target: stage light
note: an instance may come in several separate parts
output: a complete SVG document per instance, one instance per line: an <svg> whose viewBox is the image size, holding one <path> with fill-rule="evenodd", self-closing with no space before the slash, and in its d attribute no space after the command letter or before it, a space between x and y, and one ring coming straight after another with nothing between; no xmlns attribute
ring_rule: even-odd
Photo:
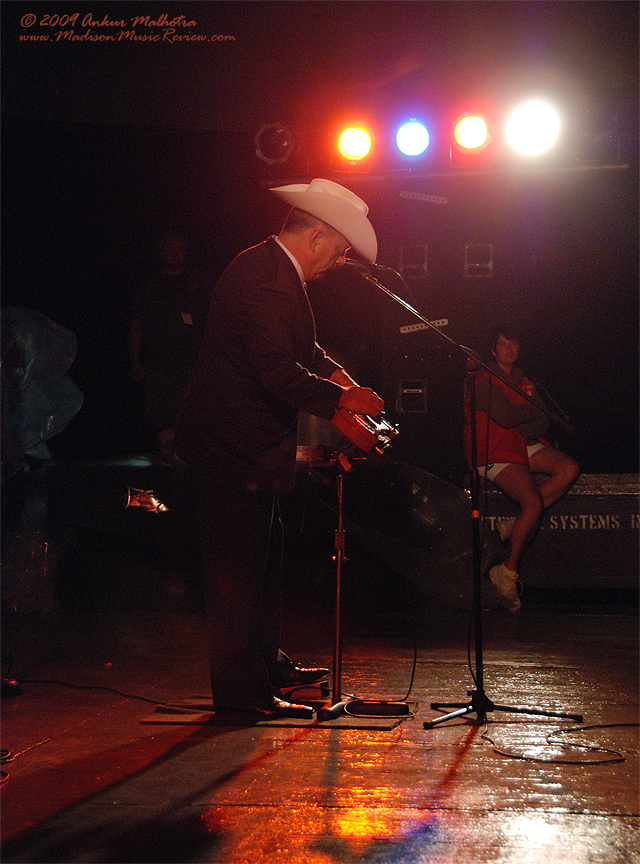
<svg viewBox="0 0 640 864"><path fill-rule="evenodd" d="M354 122L351 118L344 119L336 124L328 138L332 143L331 158L331 169L343 173L366 173L370 171L374 152L374 141L375 137L370 122L361 118Z"/></svg>
<svg viewBox="0 0 640 864"><path fill-rule="evenodd" d="M525 156L537 156L549 150L557 141L560 131L560 120L555 110L551 105L539 100L532 100L521 105L512 112L507 121L505 129L505 136L508 144L517 154Z"/></svg>
<svg viewBox="0 0 640 864"><path fill-rule="evenodd" d="M472 151L476 152L488 145L489 139L488 129L486 121L480 116L467 114L458 119L455 125L454 132L454 140L460 148L466 151Z"/></svg>
<svg viewBox="0 0 640 864"><path fill-rule="evenodd" d="M458 116L452 127L452 135L450 149L450 161L453 166L472 168L486 168L493 160L493 146L489 146L491 141L488 123L483 114L470 111L466 111Z"/></svg>
<svg viewBox="0 0 640 864"><path fill-rule="evenodd" d="M343 157L350 161L358 161L367 156L371 148L371 140L370 136L365 129L358 127L351 127L344 130L340 135L338 143L338 148Z"/></svg>
<svg viewBox="0 0 640 864"><path fill-rule="evenodd" d="M255 135L254 141L257 157L270 165L283 163L287 161L295 149L295 135L288 127L279 123L270 123L262 126Z"/></svg>
<svg viewBox="0 0 640 864"><path fill-rule="evenodd" d="M429 145L429 134L425 126L413 118L410 121L402 125L399 129L396 136L396 141L398 148L404 155L412 157L418 156L425 152Z"/></svg>

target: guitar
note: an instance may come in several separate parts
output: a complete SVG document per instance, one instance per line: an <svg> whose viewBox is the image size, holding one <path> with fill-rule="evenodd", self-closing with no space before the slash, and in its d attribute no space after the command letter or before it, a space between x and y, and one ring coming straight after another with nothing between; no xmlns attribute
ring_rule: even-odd
<svg viewBox="0 0 640 864"><path fill-rule="evenodd" d="M367 457L375 457L383 455L384 451L398 434L398 429L383 418L376 420L368 415L361 415L350 412L344 408L337 408L330 422L353 444ZM354 456L359 454L350 453Z"/></svg>

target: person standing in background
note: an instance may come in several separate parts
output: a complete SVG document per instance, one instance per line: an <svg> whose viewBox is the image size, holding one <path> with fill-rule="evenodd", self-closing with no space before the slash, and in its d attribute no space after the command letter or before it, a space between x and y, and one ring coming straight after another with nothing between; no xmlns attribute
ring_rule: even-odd
<svg viewBox="0 0 640 864"><path fill-rule="evenodd" d="M167 230L161 234L159 245L159 268L138 287L132 305L128 340L132 379L144 388L144 416L153 428L158 450L163 454L171 454L176 421L180 405L188 384L202 340L209 303L210 286L204 275L189 266L189 249L186 235L174 230Z"/></svg>

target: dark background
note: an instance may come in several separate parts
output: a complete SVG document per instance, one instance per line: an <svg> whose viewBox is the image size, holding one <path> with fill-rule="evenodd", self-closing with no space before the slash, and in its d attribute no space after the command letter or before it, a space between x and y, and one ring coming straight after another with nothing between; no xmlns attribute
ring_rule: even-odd
<svg viewBox="0 0 640 864"><path fill-rule="evenodd" d="M331 176L365 197L380 242L379 262L397 270L401 246L427 245L428 271L424 278L385 283L431 319L447 317L447 335L478 350L495 318L511 314L523 325L522 364L571 417L578 433L558 442L580 460L584 472L638 472L637 3L615 2L148 3L2 3L3 62L3 305L27 306L47 315L77 333L78 351L71 375L85 394L85 406L64 432L49 443L56 458L77 459L123 455L149 447L137 389L129 382L126 343L130 300L138 279L151 267L153 230L168 221L186 229L194 239L197 256L215 278L236 253L279 229L286 210L266 189L269 184ZM460 479L462 360L434 333L400 336L399 328L413 319L356 274L340 272L311 287L320 340L385 397L389 417L401 427L396 454L446 478ZM568 128L561 160L527 171L501 158L487 171L450 170L442 143L449 123L468 100L484 100L499 116L514 102L531 95L548 95L563 107ZM385 152L367 174L334 174L328 145L339 120L357 115L385 132L404 116L418 114L434 122L433 161L429 172L400 172ZM186 33L235 35L235 41L179 44L54 42L55 27L21 27L22 16L73 13L114 20L164 13L197 21ZM276 121L288 124L298 134L298 146L289 164L270 167L256 157L253 139L260 125ZM491 279L469 279L463 272L464 245L471 242L493 244L494 267ZM427 413L408 414L395 411L399 384L408 377L426 380ZM601 148L597 160L575 161L577 129ZM446 205L402 199L401 190L446 197ZM75 26L75 32L110 33L122 28ZM24 34L50 35L47 42L20 42Z"/></svg>

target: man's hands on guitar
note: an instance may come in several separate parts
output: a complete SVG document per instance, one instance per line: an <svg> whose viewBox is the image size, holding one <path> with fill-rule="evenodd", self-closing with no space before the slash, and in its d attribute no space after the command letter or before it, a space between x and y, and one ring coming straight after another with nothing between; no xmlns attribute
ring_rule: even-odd
<svg viewBox="0 0 640 864"><path fill-rule="evenodd" d="M376 418L384 410L384 402L371 388L354 385L342 386L342 395L339 405L352 413L369 415Z"/></svg>

